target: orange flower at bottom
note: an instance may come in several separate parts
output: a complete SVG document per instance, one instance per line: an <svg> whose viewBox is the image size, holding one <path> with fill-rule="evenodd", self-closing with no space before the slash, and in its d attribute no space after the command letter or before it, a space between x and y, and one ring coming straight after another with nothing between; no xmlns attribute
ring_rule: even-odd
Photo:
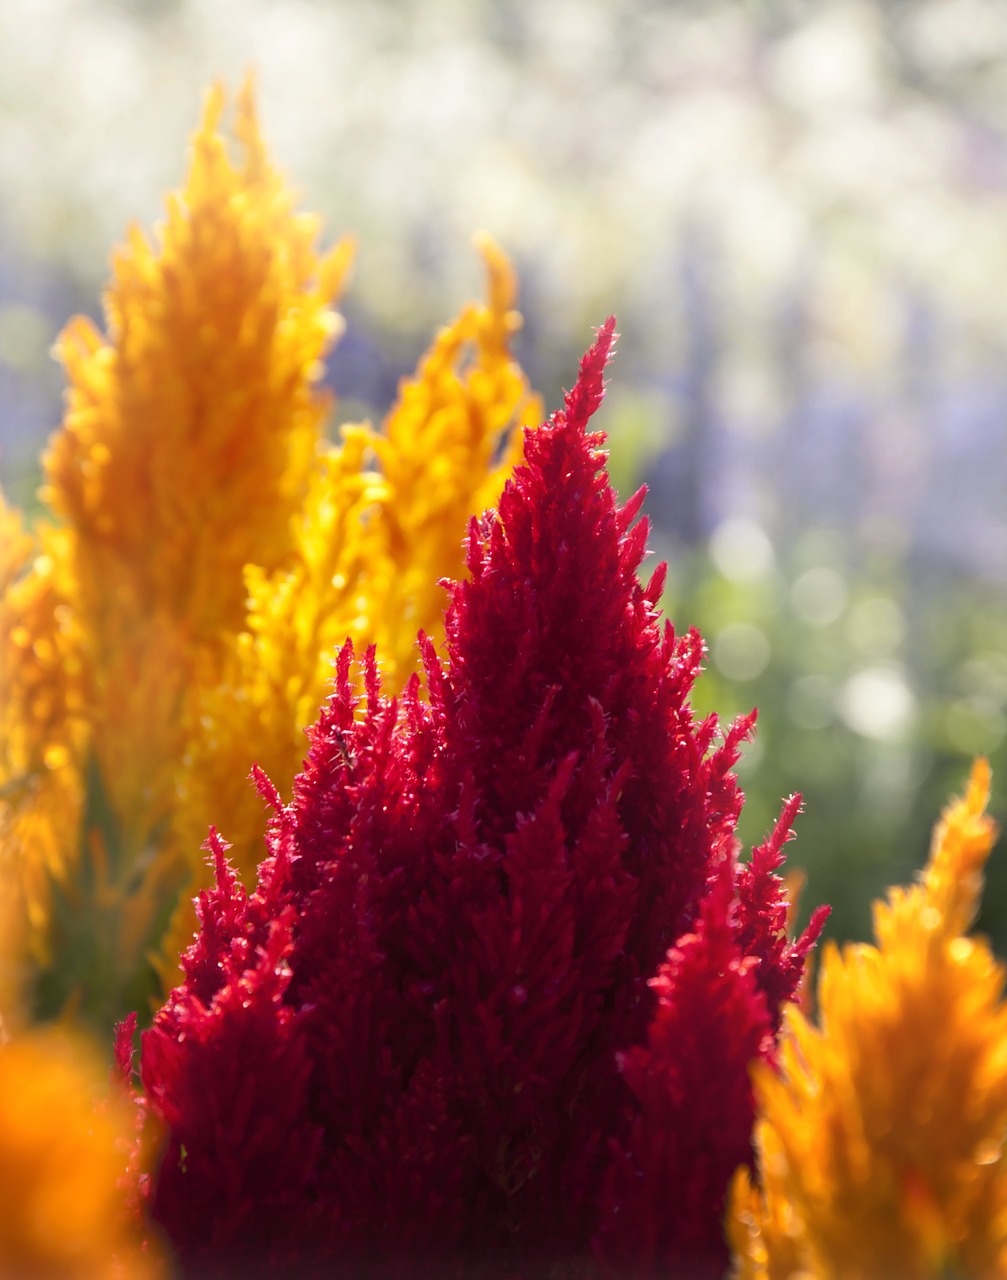
<svg viewBox="0 0 1007 1280"><path fill-rule="evenodd" d="M144 1248L124 1190L126 1170L135 1136L134 1118L126 1101L107 1097L108 1086L88 1045L57 1029L22 1033L0 1047L0 1276L14 1280L43 1277L47 1280L152 1280L165 1274L156 1253Z"/></svg>
<svg viewBox="0 0 1007 1280"><path fill-rule="evenodd" d="M782 1280L786 1277L894 1280L952 1275L981 1278L1007 1276L1007 1007L1003 1002L1004 971L985 942L965 935L978 910L985 864L997 831L987 812L990 766L982 759L974 764L966 796L948 807L935 832L930 859L918 885L890 890L887 902L874 905L876 944L825 949L818 987L818 1027L790 1008L777 1073L760 1064L754 1076L760 1112L755 1134L760 1188L744 1168L736 1174L727 1220L737 1276L745 1280Z"/></svg>

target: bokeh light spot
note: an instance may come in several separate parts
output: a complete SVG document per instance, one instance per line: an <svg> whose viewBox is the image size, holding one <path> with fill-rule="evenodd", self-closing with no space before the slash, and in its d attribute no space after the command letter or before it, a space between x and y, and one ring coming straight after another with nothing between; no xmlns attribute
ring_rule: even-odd
<svg viewBox="0 0 1007 1280"><path fill-rule="evenodd" d="M841 690L838 706L842 718L849 728L865 737L881 741L898 741L904 739L911 729L915 718L916 700L903 672L897 667L873 667L861 670L848 679Z"/></svg>
<svg viewBox="0 0 1007 1280"><path fill-rule="evenodd" d="M847 607L848 589L844 577L834 569L824 566L818 566L807 570L798 576L791 586L790 593L791 604L796 614L805 622L814 626L826 626L835 621Z"/></svg>
<svg viewBox="0 0 1007 1280"><path fill-rule="evenodd" d="M771 646L766 634L752 623L740 622L729 624L718 633L713 643L713 657L717 667L729 679L744 681L754 679L763 673L771 657Z"/></svg>
<svg viewBox="0 0 1007 1280"><path fill-rule="evenodd" d="M730 581L740 583L757 581L766 577L773 569L775 558L771 542L763 529L755 522L744 518L732 517L721 522L716 528L710 540L710 555L718 571Z"/></svg>

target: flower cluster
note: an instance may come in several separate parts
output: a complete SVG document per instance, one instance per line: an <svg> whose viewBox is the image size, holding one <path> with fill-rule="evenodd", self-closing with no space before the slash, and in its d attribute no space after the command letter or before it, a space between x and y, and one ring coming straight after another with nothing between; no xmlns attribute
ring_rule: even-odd
<svg viewBox="0 0 1007 1280"><path fill-rule="evenodd" d="M803 1275L891 1280L959 1275L984 1279L1007 1274L1007 1174L1003 1155L1007 1122L1007 1005L1003 1001L1004 971L985 943L966 934L977 913L985 863L996 833L986 810L990 778L985 760L975 764L966 796L947 809L935 833L931 857L919 885L893 891L875 910L876 946L827 947L818 986L818 1027L794 1007L787 1010L779 1073L759 1067L755 1078L761 1113L756 1129L758 1183L740 1169L732 1193L729 1228L736 1255L736 1275L744 1280Z"/></svg>
<svg viewBox="0 0 1007 1280"><path fill-rule="evenodd" d="M483 240L490 300L469 306L437 339L380 430L350 426L336 445L322 434L331 397L318 389L322 358L343 325L333 308L352 256L348 241L320 255L317 219L300 214L265 152L248 86L237 102L238 160L231 159L219 128L223 91L210 94L184 191L171 198L156 244L135 229L117 256L105 304L107 335L84 318L72 321L56 346L70 379L65 418L47 453L42 497L53 519L28 534L15 513L1 506L0 619L0 833L4 892L19 901L19 930L39 972L34 999L41 1013L57 1012L68 1000L106 1027L110 1013L145 1005L156 985L151 960L169 980L194 926L190 895L206 881L200 846L212 817L233 832L243 873L253 876L261 845L261 806L244 779L256 756L287 789L304 755L303 734L325 693L335 645L347 637L383 642L391 681L405 679L414 659L396 629L400 621L438 633L444 601L438 579L459 571L465 522L498 494L512 461L517 426L537 415L537 403L508 350L517 317L513 273L493 243Z"/></svg>
<svg viewBox="0 0 1007 1280"><path fill-rule="evenodd" d="M562 408L547 421L510 353L517 285L500 250L481 238L489 293L439 333L381 426L351 425L327 442L320 362L342 325L333 308L351 257L346 242L325 255L265 154L248 88L236 113L241 159L232 162L218 127L223 94L211 93L188 178L155 245L136 231L115 262L105 333L74 320L58 344L70 381L66 417L46 456L45 517L33 530L0 499L0 1273L70 1280L163 1276L162 1241L185 1276L576 1279L722 1276L733 1252L737 1278L989 1276L1007 1274L1007 1019L1002 966L970 935L993 837L985 761L940 824L922 881L876 907L877 945L825 950L816 1024L799 1006L804 968L826 909L794 940L780 865L801 801L791 796L768 838L743 862L735 833L743 799L732 771L755 714L724 728L691 707L704 644L660 619L664 566L641 578L648 531L640 493L620 507L605 472L604 435L591 429L616 333L603 325ZM110 1097L89 1047L66 1030L25 1027L31 1012L85 1012L110 1036L113 1009L147 1007L156 973L168 993L133 1058L136 1014L118 1025Z"/></svg>
<svg viewBox="0 0 1007 1280"><path fill-rule="evenodd" d="M66 534L44 525L34 536L25 530L20 514L8 506L0 493L0 791L0 874L3 878L5 939L15 930L24 946L26 932L38 938L47 920L48 878L63 867L67 835L77 824L80 805L80 778L75 763L80 757L86 736L82 720L81 658L78 633L66 601L70 590Z"/></svg>
<svg viewBox="0 0 1007 1280"><path fill-rule="evenodd" d="M488 272L489 302L469 305L437 337L413 378L406 381L380 432L365 426L344 427L341 445L323 450L292 530L292 545L282 567L270 573L256 564L246 566L247 615L243 629L228 638L221 665L193 688L191 730L180 769L172 833L176 847L192 856L201 847L210 819L227 831L243 878L252 879L262 854L262 803L246 777L255 762L286 795L305 754L304 733L330 688L335 650L350 635L359 645L374 641L381 647L386 685L398 689L417 664L413 640L418 627L440 635L445 598L440 579L462 569L462 542L469 517L495 501L520 447L519 426L537 419L540 405L509 353L509 338L521 321L514 309L517 282L507 261L487 236L478 241ZM189 893L180 906L162 953L169 972L176 971L178 952L189 943L196 923ZM196 889L210 883L202 860L195 866Z"/></svg>
<svg viewBox="0 0 1007 1280"><path fill-rule="evenodd" d="M588 432L614 333L610 320L587 355L563 411L525 437L525 459L490 512L469 528L466 579L450 586L446 656L421 632L422 669L395 699L381 691L380 652L341 648L334 689L310 735L311 749L288 806L261 771L258 788L273 807L266 858L250 895L229 867L222 837L209 838L218 884L199 895L200 936L183 958L185 976L143 1037L142 1087L169 1136L151 1207L189 1273L210 1276L250 1265L277 1274L547 1274L667 1274L676 1267L715 1277L727 1262L720 1222L729 1175L749 1154L752 1107L748 1063L772 1056L783 1004L793 998L821 916L797 944L785 938L786 896L775 872L797 801L748 865L739 865L734 830L742 799L730 770L751 720L737 722L718 744L716 720L695 721L687 699L703 653L698 634L679 637L657 617L664 569L638 582L648 526L637 519L642 493L620 510L603 469L602 436Z"/></svg>

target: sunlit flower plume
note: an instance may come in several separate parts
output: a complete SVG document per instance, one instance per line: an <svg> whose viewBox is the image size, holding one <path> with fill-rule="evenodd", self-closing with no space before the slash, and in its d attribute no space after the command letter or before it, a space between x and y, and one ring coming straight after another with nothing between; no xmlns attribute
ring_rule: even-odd
<svg viewBox="0 0 1007 1280"><path fill-rule="evenodd" d="M316 220L298 214L264 151L248 85L237 103L238 162L231 162L218 128L224 93L211 91L184 190L168 201L168 217L154 245L136 228L116 256L105 302L107 337L85 318L70 322L56 346L69 378L65 419L47 451L42 496L59 523L39 530L34 556L8 575L4 597L4 789L1 804L5 875L24 895L28 946L51 968L38 989L42 1008L58 1008L71 984L81 982L84 1005L137 978L185 871L165 842L186 728L186 709L200 678L214 678L224 635L242 624L245 612L244 564L276 567L292 548L291 522L307 490L329 397L315 390L322 356L342 323L331 307L350 258L346 243L319 257Z"/></svg>
<svg viewBox="0 0 1007 1280"><path fill-rule="evenodd" d="M974 765L966 795L947 809L936 829L930 859L918 885L895 890L875 906L876 946L827 947L821 964L817 1026L792 1007L786 1012L779 1073L758 1066L757 1183L743 1169L737 1176L729 1218L737 1275L745 1280L804 1275L882 1280L953 1275L982 1279L1007 1274L1007 1173L1003 1154L1007 1121L1007 1006L1003 1002L1004 970L983 940L967 935L978 909L985 863L997 832L986 812L991 772L982 759Z"/></svg>
<svg viewBox="0 0 1007 1280"><path fill-rule="evenodd" d="M67 556L87 655L87 696L96 756L127 846L138 851L171 810L171 771L180 752L179 721L201 646L219 645L221 632L241 625L246 602L241 572L246 563L277 566L291 547L290 521L303 501L328 399L314 389L321 357L341 324L331 307L350 257L346 243L320 258L315 250L317 221L294 213L281 179L266 160L249 88L239 98L236 128L242 161L232 164L218 130L223 91L213 90L196 139L186 189L171 199L156 248L136 228L117 255L106 301L107 339L85 318L71 322L57 345L69 378L66 419L49 446L43 497L72 531Z"/></svg>
<svg viewBox="0 0 1007 1280"><path fill-rule="evenodd" d="M396 692L419 662L415 631L441 636L446 595L440 579L462 572L464 532L471 514L495 503L520 447L521 427L539 419L540 405L510 353L510 340L519 323L514 272L492 240L479 240L488 275L488 301L466 306L454 322L440 332L412 378L404 380L396 403L379 430L363 425L344 426L340 445L326 449L311 477L305 504L293 524L294 546L283 566L272 572L251 564L245 574L249 606L245 628L230 640L219 676L198 681L174 825L176 845L189 853L196 879L192 890L208 885L211 873L200 851L210 819L226 834L242 877L250 881L264 852L261 799L247 778L253 763L264 769L285 796L308 749L304 733L331 687L335 651L349 636L360 648L378 642L385 688ZM179 951L190 943L196 919L187 893L165 947L167 973L174 974Z"/></svg>
<svg viewBox="0 0 1007 1280"><path fill-rule="evenodd" d="M274 810L254 890L243 887L215 830L208 840L217 882L199 895L199 935L183 957L183 976L142 1038L143 1094L168 1136L151 1206L188 1276L231 1275L253 1265L266 1275L720 1276L727 1259L720 1219L729 1176L751 1150L750 1060L773 1055L782 1006L794 998L822 913L797 943L786 938L787 899L776 871L799 801L790 800L773 835L741 866L734 832L742 800L732 769L752 716L720 733L716 719L695 717L688 699L704 654L698 633L679 636L658 618L664 567L640 582L648 523L638 518L643 492L620 509L604 469L603 437L590 429L615 331L603 325L560 412L525 436L524 457L493 509L469 526L465 576L449 585L444 651L420 635L423 667L394 699L381 690L380 653L345 643L290 802L257 770L260 798Z"/></svg>

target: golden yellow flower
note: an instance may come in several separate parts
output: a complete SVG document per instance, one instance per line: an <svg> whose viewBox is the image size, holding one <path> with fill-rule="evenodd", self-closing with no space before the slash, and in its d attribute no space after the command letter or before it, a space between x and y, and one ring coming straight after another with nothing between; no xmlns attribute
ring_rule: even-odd
<svg viewBox="0 0 1007 1280"><path fill-rule="evenodd" d="M87 727L83 716L80 639L68 601L71 585L66 566L67 535L43 525L37 539L26 533L19 515L8 507L0 493L0 770L0 879L4 888L0 954L0 1013L9 1013L19 985L18 952L25 945L37 955L48 909L48 878L62 870L67 844L79 828L82 796L79 769L87 741Z"/></svg>
<svg viewBox="0 0 1007 1280"><path fill-rule="evenodd" d="M66 416L47 453L44 498L74 533L70 557L77 609L88 643L89 705L103 777L130 847L142 843L170 808L180 711L200 646L218 646L221 631L240 628L245 614L244 565L276 567L291 548L290 522L303 501L329 399L315 390L322 356L342 323L331 308L350 258L346 243L319 258L317 219L296 214L279 174L269 165L258 128L250 86L239 99L236 126L242 160L232 163L218 128L224 93L215 88L196 136L187 187L168 202L168 218L155 248L136 228L117 257L105 305L110 334L104 338L86 318L71 322L56 347L69 376Z"/></svg>
<svg viewBox="0 0 1007 1280"><path fill-rule="evenodd" d="M195 679L218 679L232 634L246 623L245 565L252 563L274 572L294 550L292 525L310 486L330 397L317 388L322 358L342 324L332 307L352 255L346 242L324 256L317 253L318 221L299 213L264 150L248 85L237 107L238 158L232 161L219 128L224 93L214 88L195 139L186 186L168 201L168 217L154 244L135 228L117 255L105 303L107 336L86 319L72 320L56 345L69 380L64 422L49 444L42 497L62 524L42 534L33 567L15 564L32 554L5 509L3 628L2 864L7 882L25 886L37 951L57 951L56 967L84 969L90 986L119 982L142 962L143 949L157 939L185 874L166 842Z"/></svg>
<svg viewBox="0 0 1007 1280"><path fill-rule="evenodd" d="M417 665L416 631L440 636L446 595L438 580L463 572L463 543L470 517L496 501L521 445L521 427L538 421L542 410L510 352L510 339L521 321L514 309L517 283L507 259L487 237L478 239L488 273L488 302L469 305L437 337L412 379L406 380L381 432L359 425L344 427L340 447L329 449L312 479L304 509L294 523L295 549L280 570L249 566L245 576L249 607L246 629L235 636L221 678L199 678L174 827L176 845L190 858L197 888L209 875L200 847L212 821L233 845L231 854L243 876L250 879L263 850L264 804L247 779L252 764L261 765L282 794L287 794L306 752L305 731L328 692L336 648L350 635L359 646L376 643L387 689L397 691ZM172 979L180 949L190 942L194 924L190 891L179 909L164 952L165 981Z"/></svg>
<svg viewBox="0 0 1007 1280"><path fill-rule="evenodd" d="M418 628L439 635L445 596L438 579L459 576L463 567L462 543L470 517L495 504L522 446L521 426L537 424L543 411L510 353L510 340L522 321L515 309L517 288L513 270L497 246L486 235L476 238L488 269L488 303L467 306L452 325L442 330L420 363L415 378L405 382L381 433L369 433L387 488L369 559L370 624L368 638L376 641L387 683L398 688L416 665L415 640Z"/></svg>
<svg viewBox="0 0 1007 1280"><path fill-rule="evenodd" d="M893 1280L954 1275L985 1278L1007 1276L1007 1006L1003 1001L1004 971L984 941L966 935L976 915L983 884L983 867L997 833L987 813L989 767L982 759L974 765L966 796L948 807L935 833L930 859L919 885L891 890L887 902L875 904L876 946L827 947L818 987L818 1027L796 1010L789 1010L778 1073L760 1066L754 1079L761 1113L755 1130L759 1186L741 1169L733 1188L727 1223L739 1278L803 1277Z"/></svg>
<svg viewBox="0 0 1007 1280"><path fill-rule="evenodd" d="M127 1168L136 1132L134 1116L128 1102L110 1094L92 1046L56 1028L22 1034L0 1045L0 1275L16 1280L26 1276L56 1280L150 1280L164 1273L156 1248L143 1246L140 1221L133 1220L125 1191Z"/></svg>

